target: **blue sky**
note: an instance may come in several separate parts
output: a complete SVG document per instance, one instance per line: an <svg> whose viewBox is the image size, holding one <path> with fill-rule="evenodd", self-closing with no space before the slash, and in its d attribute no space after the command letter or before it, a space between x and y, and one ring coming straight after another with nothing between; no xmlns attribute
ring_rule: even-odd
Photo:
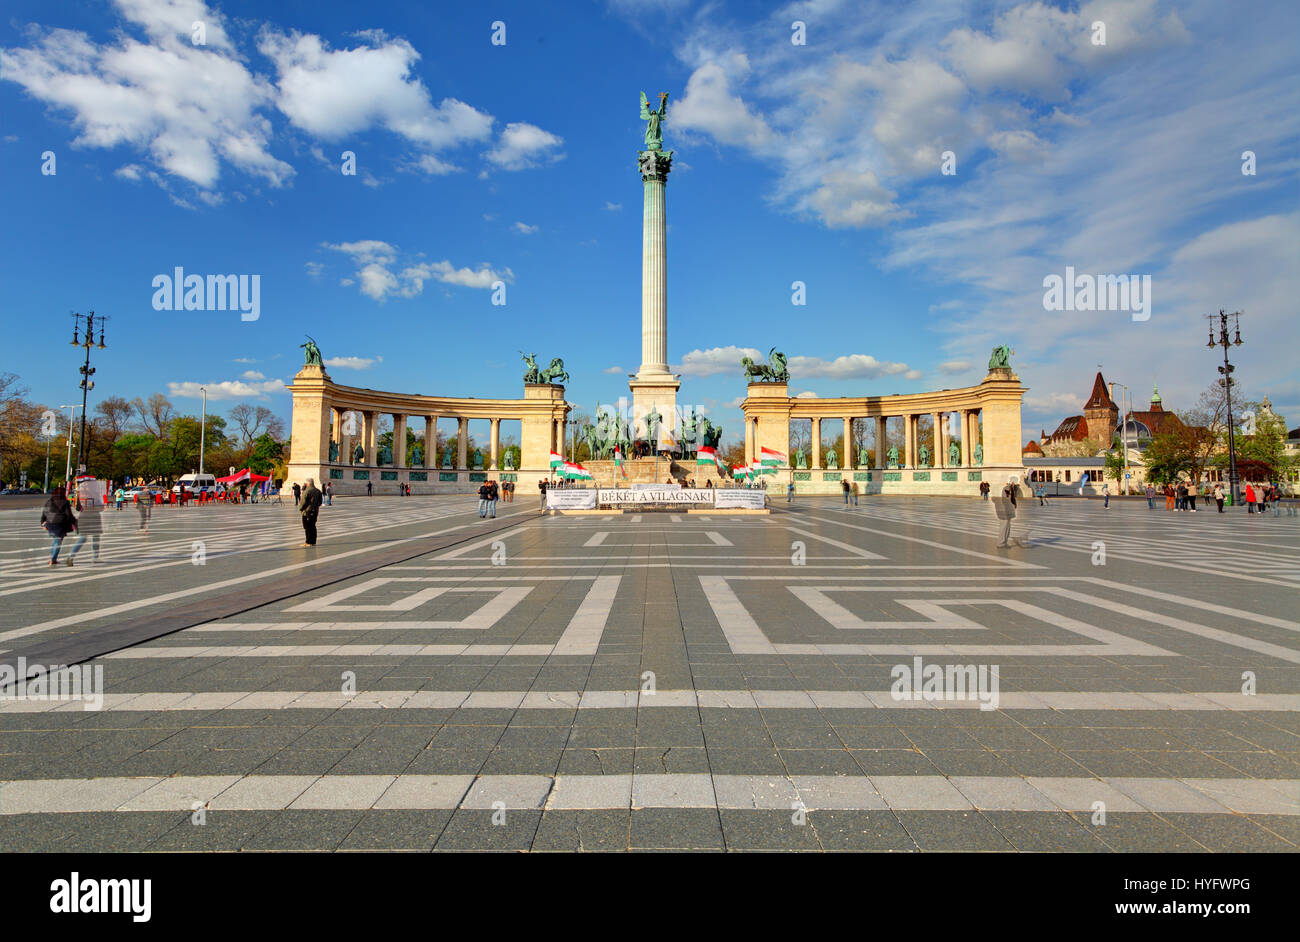
<svg viewBox="0 0 1300 942"><path fill-rule="evenodd" d="M1292 426L1300 421L1296 302L1300 294L1298 10L1296 3L1042 3L796 4L640 2L460 5L150 0L56 4L10 0L0 31L0 197L9 223L0 237L4 327L0 369L18 373L37 399L56 405L79 394L69 310L110 314L94 395L167 393L182 411L197 412L199 384L216 412L247 400L290 415L286 392L305 332L317 339L338 383L456 396L520 396L519 349L566 359L570 399L587 409L626 394L626 374L639 366L641 206L639 92L672 94L664 140L678 154L668 186L669 358L684 375L681 401L700 404L735 437L744 389L736 348L782 349L791 360L794 391L829 396L908 392L978 383L992 345L1008 342L1026 385L1025 437L1080 408L1098 363L1144 406L1154 380L1170 409L1188 405L1216 375L1202 315L1223 307L1246 311L1237 374L1247 395L1270 397ZM1042 279L1066 269L1152 276L1152 316L1044 311ZM154 311L152 279L180 265L187 273L260 275L261 313ZM806 283L807 305L791 305L792 282ZM340 173L342 152L356 153L357 175ZM506 282L506 306L491 305L494 280ZM1243 151L1255 152L1256 174L1241 174ZM942 152L954 152L956 175L941 173ZM492 45L493 21L505 22L505 45Z"/></svg>

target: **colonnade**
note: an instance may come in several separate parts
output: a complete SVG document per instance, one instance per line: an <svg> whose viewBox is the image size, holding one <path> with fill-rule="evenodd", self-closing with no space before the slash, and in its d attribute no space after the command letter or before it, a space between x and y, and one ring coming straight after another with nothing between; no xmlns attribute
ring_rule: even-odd
<svg viewBox="0 0 1300 942"><path fill-rule="evenodd" d="M890 418L901 418L904 422L904 446L899 456L898 468L968 468L981 466L975 459L975 447L981 436L981 409L966 408L954 410L943 410L926 413L907 413L899 415L847 416L837 419L829 419L822 416L811 416L811 443L807 466L811 471L824 468L821 436L823 423L842 422L845 456L837 463L840 469L866 468L852 452L854 448L853 423L856 418L875 420L876 427L874 468L884 470L888 464L887 423ZM933 446L929 463L924 466L919 463L920 442L919 427L921 418L927 414L932 417L934 431ZM746 420L746 459L751 461L758 456L761 437L759 416L748 416ZM960 415L960 460L954 464L950 459L949 447L952 440L947 420L949 414ZM794 466L794 455L789 455L789 465Z"/></svg>

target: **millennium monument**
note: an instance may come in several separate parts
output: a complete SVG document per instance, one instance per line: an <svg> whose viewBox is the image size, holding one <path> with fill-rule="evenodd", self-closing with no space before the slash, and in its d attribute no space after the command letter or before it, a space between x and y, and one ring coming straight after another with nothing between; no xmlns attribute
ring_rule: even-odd
<svg viewBox="0 0 1300 942"><path fill-rule="evenodd" d="M642 355L639 370L629 379L636 438L659 441L666 430L676 439L678 430L674 427L679 377L669 372L667 360L667 278L666 255L666 185L674 153L663 149L662 127L666 113L668 94L661 92L659 107L652 110L643 91L640 97L640 116L646 123L644 149L639 152L637 165L643 184L642 321ZM653 416L662 422L661 429L649 428Z"/></svg>

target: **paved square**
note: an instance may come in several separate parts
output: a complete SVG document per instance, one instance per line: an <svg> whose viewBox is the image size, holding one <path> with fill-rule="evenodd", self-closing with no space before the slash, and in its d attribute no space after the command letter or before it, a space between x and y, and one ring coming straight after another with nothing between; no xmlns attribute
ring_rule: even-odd
<svg viewBox="0 0 1300 942"><path fill-rule="evenodd" d="M0 662L102 668L102 704L31 694L0 703L0 849L617 849L1295 851L1300 845L1300 641L1295 592L1300 540L1295 518L1154 513L1142 502L1064 500L1029 511L1024 547L998 549L992 509L985 501L935 498L777 500L770 518L715 513L537 516L534 501L502 505L498 521L479 521L469 498L344 498L322 511L320 547L303 550L291 506L161 510L147 539L109 512L101 563L49 570L24 511L6 511L0 557Z"/></svg>

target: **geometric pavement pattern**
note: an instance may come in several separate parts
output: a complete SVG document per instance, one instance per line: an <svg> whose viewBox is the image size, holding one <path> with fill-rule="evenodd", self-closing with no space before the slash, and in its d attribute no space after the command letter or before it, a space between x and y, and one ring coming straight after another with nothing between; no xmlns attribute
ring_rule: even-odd
<svg viewBox="0 0 1300 942"><path fill-rule="evenodd" d="M360 558L391 541L447 532L464 538L452 546L101 656L103 708L53 700L0 701L0 850L462 849L611 850L673 848L827 850L1295 851L1300 845L1300 642L1294 602L1300 552L1297 517L1148 511L1145 502L1060 500L1024 508L1016 529L1025 545L999 550L991 505L972 499L894 498L847 507L839 499L774 497L772 516L644 513L542 518L531 499L498 506L519 525L479 538L475 502L464 497L343 499L322 510L320 559ZM310 567L291 506L156 512L147 539L111 511L100 564L45 568L39 534L8 525L0 538L0 646L9 651L255 583L269 569ZM996 697L899 695L899 677L930 668L996 677ZM195 540L204 543L205 565L191 565Z"/></svg>

